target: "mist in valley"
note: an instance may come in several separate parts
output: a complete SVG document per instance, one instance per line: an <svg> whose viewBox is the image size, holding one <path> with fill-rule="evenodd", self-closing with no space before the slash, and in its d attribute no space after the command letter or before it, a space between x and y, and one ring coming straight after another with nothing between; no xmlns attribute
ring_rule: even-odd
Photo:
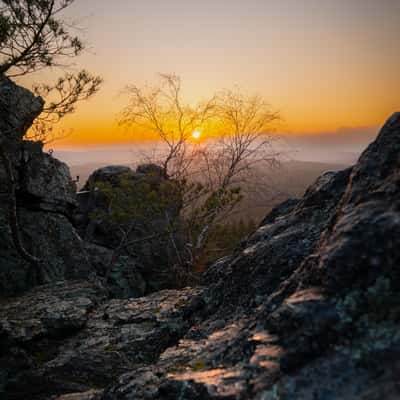
<svg viewBox="0 0 400 400"><path fill-rule="evenodd" d="M334 132L326 132L322 134L292 134L288 133L277 135L277 139L274 143L274 149L278 154L278 165L272 167L268 164L259 164L245 184L245 197L232 216L235 219L240 218L253 220L257 223L277 204L289 198L297 198L302 196L307 187L315 181L322 173L332 170L341 170L356 163L357 159L370 141L374 139L378 128L373 127L357 128L344 128ZM138 165L153 162L157 162L162 159L163 145L155 140L145 142L134 142L110 145L61 148L54 150L48 149L54 156L67 164L79 190L84 186L88 178L96 169L111 165L119 165L128 166L135 170Z"/></svg>

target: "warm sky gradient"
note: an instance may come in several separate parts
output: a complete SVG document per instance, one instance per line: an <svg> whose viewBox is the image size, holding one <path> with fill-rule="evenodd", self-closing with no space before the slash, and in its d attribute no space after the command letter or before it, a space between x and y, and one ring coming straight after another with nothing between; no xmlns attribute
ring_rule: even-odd
<svg viewBox="0 0 400 400"><path fill-rule="evenodd" d="M334 131L343 127L362 128L381 125L386 117L400 107L400 0L180 0L77 0L68 11L68 18L75 20L84 28L83 37L91 49L77 60L77 67L84 67L102 76L105 81L102 91L88 103L81 105L75 115L69 117L61 124L64 129L73 129L73 134L56 145L63 146L126 141L132 139L131 135L116 125L116 115L127 100L118 95L125 85L131 83L141 84L155 82L158 72L174 72L181 76L187 97L192 101L199 100L220 89L238 86L245 92L262 94L275 108L280 110L284 119L280 130L294 133Z"/></svg>

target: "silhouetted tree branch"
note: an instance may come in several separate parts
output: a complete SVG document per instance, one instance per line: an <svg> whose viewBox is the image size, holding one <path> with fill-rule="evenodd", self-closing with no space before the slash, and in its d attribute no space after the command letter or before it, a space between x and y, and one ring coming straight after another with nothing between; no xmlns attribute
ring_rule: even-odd
<svg viewBox="0 0 400 400"><path fill-rule="evenodd" d="M59 17L60 12L72 4L75 0L1 0L0 5L0 74L6 74L11 77L22 75L53 66L60 66L60 58L75 57L83 51L84 46L78 37L70 34L66 28L66 24Z"/></svg>
<svg viewBox="0 0 400 400"><path fill-rule="evenodd" d="M73 113L76 109L77 104L88 99L98 92L102 82L101 77L91 75L88 71L83 70L76 74L69 73L62 77L60 77L54 85L43 84L34 86L33 91L35 94L48 100L41 114L35 121L30 131L24 136L30 140L40 141L46 143L59 139L59 135L54 133L55 124L67 115Z"/></svg>
<svg viewBox="0 0 400 400"><path fill-rule="evenodd" d="M78 55L83 51L84 46L80 39L69 32L67 25L60 17L60 13L74 2L74 0L0 0L0 76L14 77L29 74L45 68L61 66L61 61ZM28 138L45 142L54 137L52 128L53 124L74 111L77 103L82 100L86 100L99 90L101 79L83 70L77 74L68 74L64 77L59 79L54 86L44 85L35 87L35 93L51 99L44 108L42 114L34 124L33 130L28 134ZM5 148L3 141L5 133L0 131L0 160L6 173L6 177L9 194L9 223L15 246L21 257L30 262L37 262L36 258L29 254L24 247L20 236L16 210L15 183L13 168Z"/></svg>

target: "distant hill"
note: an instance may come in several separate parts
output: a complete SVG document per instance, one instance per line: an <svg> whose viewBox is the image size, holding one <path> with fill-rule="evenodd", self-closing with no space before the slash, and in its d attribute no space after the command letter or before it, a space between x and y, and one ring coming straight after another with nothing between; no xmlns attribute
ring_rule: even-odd
<svg viewBox="0 0 400 400"><path fill-rule="evenodd" d="M306 189L324 172L332 170L340 170L348 167L352 163L328 163L301 161L289 161L282 162L280 166L274 169L266 168L254 174L254 181L249 183L248 194L241 204L237 213L237 217L246 219L250 218L254 219L257 223L262 220L267 213L276 205L289 198L297 198L302 197Z"/></svg>
<svg viewBox="0 0 400 400"><path fill-rule="evenodd" d="M248 194L235 214L234 218L254 219L257 223L277 204L289 198L302 196L306 188L324 172L330 170L337 170L344 169L352 163L330 163L299 161L283 161L279 167L272 169L270 167L260 168L254 175L254 179L250 181L247 188ZM108 162L92 162L90 163L70 166L71 174L73 178L79 175L78 190L83 186L92 172L97 169L111 164ZM132 167L130 163L120 164Z"/></svg>

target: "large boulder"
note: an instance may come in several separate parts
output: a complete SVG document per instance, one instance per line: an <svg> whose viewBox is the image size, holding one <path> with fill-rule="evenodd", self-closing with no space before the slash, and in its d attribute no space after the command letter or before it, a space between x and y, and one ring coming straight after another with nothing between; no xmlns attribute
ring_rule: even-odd
<svg viewBox="0 0 400 400"><path fill-rule="evenodd" d="M64 163L59 161L50 154L43 152L42 143L38 142L34 142L24 141L22 144L20 158L18 161L18 199L20 206L33 210L39 210L53 212L65 215L70 218L74 210L77 206L76 191L76 185L72 180L68 166Z"/></svg>
<svg viewBox="0 0 400 400"><path fill-rule="evenodd" d="M42 112L44 101L39 97L34 96L30 91L15 84L8 78L2 75L0 78L0 142L13 142L21 140L25 134L27 130L32 124L35 118Z"/></svg>

